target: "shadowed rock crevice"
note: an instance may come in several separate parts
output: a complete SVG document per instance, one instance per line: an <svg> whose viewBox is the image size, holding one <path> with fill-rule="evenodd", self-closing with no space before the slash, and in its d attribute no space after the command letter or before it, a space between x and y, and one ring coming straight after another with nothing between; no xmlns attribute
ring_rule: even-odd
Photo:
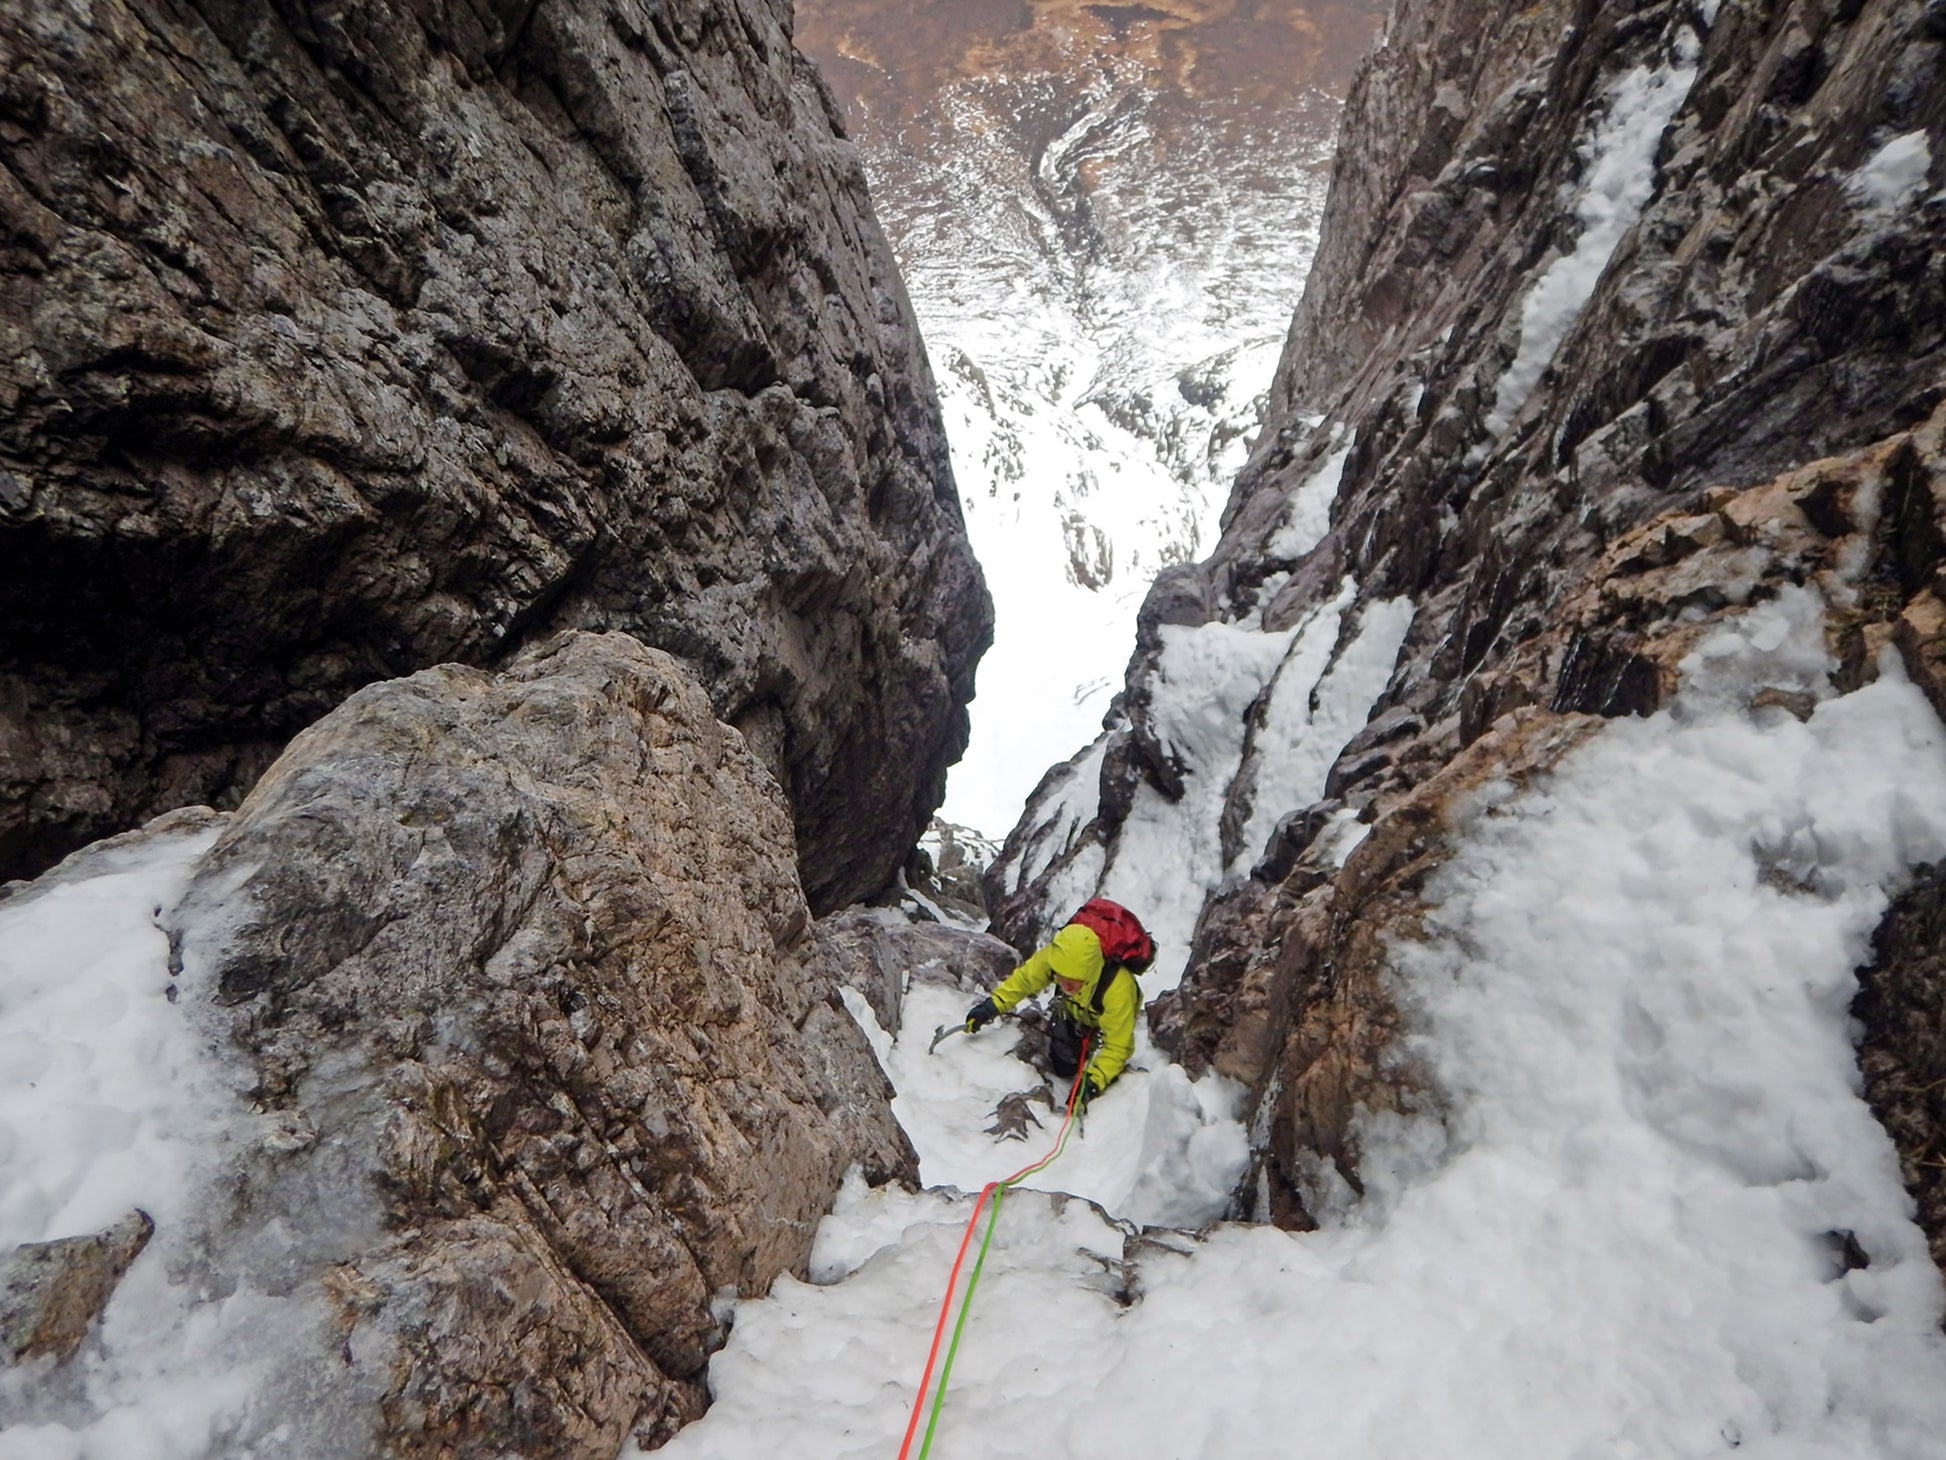
<svg viewBox="0 0 1946 1460"><path fill-rule="evenodd" d="M98 6L83 12L38 1L0 21L1 293L0 574L0 876L35 871L77 844L184 801L234 802L290 736L365 683L451 660L491 666L564 626L621 630L692 660L723 719L774 708L769 762L791 797L807 888L822 911L886 885L941 797L945 768L963 749L973 668L991 633L990 610L961 525L930 376L903 291L820 83L792 49L785 16L753 0L640 7L631 0L542 0L531 6Z"/></svg>

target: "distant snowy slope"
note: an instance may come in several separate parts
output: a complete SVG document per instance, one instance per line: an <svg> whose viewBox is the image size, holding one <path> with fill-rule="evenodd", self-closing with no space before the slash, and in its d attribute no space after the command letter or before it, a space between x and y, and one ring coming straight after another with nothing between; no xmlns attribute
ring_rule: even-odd
<svg viewBox="0 0 1946 1460"><path fill-rule="evenodd" d="M805 0L799 38L845 97L879 212L900 261L938 382L968 527L996 604L995 644L981 662L970 750L951 775L944 816L997 836L1009 829L1045 767L1094 737L1122 679L1137 610L1156 571L1209 551L1228 489L1252 438L1317 238L1340 93L1377 19L1374 4L1345 0L1305 15L1243 20L1231 5L1045 8L1011 21L968 10L954 21L870 0Z"/></svg>

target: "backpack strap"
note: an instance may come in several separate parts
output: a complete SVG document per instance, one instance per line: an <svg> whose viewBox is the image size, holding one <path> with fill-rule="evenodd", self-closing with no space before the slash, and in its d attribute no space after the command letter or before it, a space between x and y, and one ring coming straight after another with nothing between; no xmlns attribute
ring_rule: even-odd
<svg viewBox="0 0 1946 1460"><path fill-rule="evenodd" d="M1103 974L1098 978L1090 1002L1091 1009L1098 1016L1103 1013L1106 992L1117 976L1125 971L1125 966L1118 961L1111 959L1106 959Z"/></svg>

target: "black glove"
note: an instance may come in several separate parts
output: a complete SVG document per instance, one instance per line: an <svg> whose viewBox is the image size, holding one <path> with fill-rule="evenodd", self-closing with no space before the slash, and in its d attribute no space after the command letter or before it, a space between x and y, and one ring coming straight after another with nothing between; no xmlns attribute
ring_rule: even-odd
<svg viewBox="0 0 1946 1460"><path fill-rule="evenodd" d="M1097 1084L1095 1078L1091 1073L1083 1076L1077 1087L1073 1104L1074 1112L1078 1115L1084 1114L1090 1102L1100 1094L1103 1087Z"/></svg>
<svg viewBox="0 0 1946 1460"><path fill-rule="evenodd" d="M978 1002L968 1010L965 1022L965 1029L968 1034L976 1032L986 1024L998 1017L998 1010L990 997Z"/></svg>

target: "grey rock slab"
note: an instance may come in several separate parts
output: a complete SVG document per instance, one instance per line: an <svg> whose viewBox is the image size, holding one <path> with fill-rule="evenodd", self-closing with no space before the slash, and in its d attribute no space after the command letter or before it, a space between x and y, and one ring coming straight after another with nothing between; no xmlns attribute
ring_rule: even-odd
<svg viewBox="0 0 1946 1460"><path fill-rule="evenodd" d="M77 1352L108 1303L124 1273L144 1249L156 1228L147 1214L138 1210L101 1233L17 1246L0 1264L0 1363L15 1364L38 1358L69 1359Z"/></svg>
<svg viewBox="0 0 1946 1460"><path fill-rule="evenodd" d="M722 1334L711 1303L722 1292L762 1293L779 1273L804 1271L815 1226L854 1163L874 1181L915 1178L916 1160L888 1110L891 1091L837 994L841 971L816 938L796 871L789 809L773 778L680 662L623 634L569 633L534 648L499 674L447 665L365 688L294 741L207 854L170 924L175 957L223 1008L257 1072L251 1099L292 1133L247 1157L211 1245L243 1254L274 1223L276 1282L325 1295L341 1326L318 1411L359 1444L449 1455L610 1456L631 1431L662 1438L703 1407L702 1365Z"/></svg>

